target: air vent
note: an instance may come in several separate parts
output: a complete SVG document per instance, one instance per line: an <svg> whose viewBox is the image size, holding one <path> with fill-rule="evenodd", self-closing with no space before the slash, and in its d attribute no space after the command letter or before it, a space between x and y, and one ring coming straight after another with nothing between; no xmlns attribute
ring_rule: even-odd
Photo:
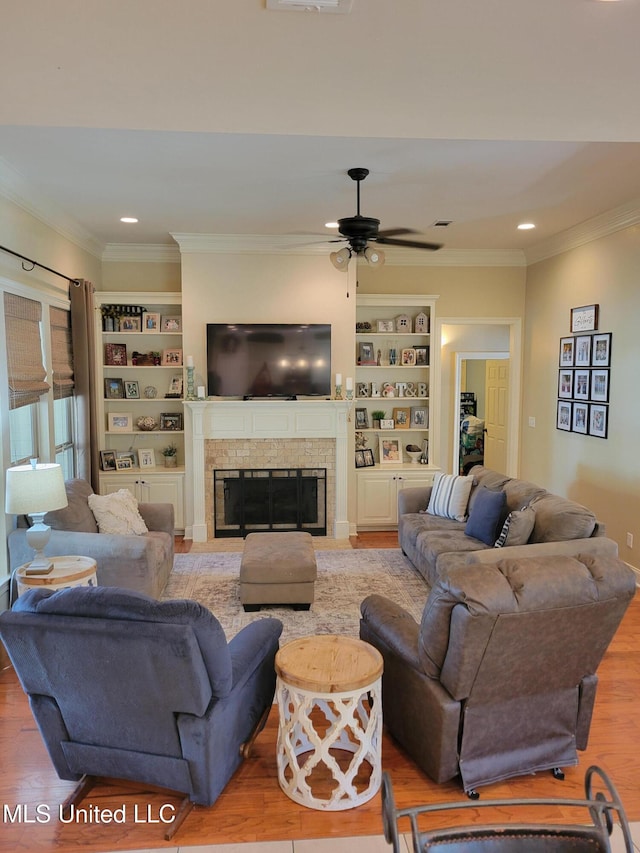
<svg viewBox="0 0 640 853"><path fill-rule="evenodd" d="M449 226L452 224L452 220L448 220L440 219L442 220L437 220L433 223L433 227L439 227L444 228Z"/></svg>
<svg viewBox="0 0 640 853"><path fill-rule="evenodd" d="M327 13L348 14L351 10L352 4L352 0L266 0L266 9L285 11L313 11Z"/></svg>

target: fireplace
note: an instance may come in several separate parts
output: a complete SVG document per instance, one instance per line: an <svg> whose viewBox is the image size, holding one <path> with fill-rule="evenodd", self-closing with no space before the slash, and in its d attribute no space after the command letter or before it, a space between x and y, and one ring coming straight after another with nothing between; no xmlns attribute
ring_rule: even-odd
<svg viewBox="0 0 640 853"><path fill-rule="evenodd" d="M227 469L214 471L214 525L215 537L242 537L253 531L305 531L315 535L326 535L326 469L287 468L283 469Z"/></svg>
<svg viewBox="0 0 640 853"><path fill-rule="evenodd" d="M184 402L187 416L186 430L190 437L186 461L187 506L192 514L192 522L187 524L185 536L199 543L226 534L216 531L214 521L214 471L230 472L243 470L299 468L322 471L324 479L317 485L318 493L327 506L322 523L328 536L347 538L350 532L347 517L348 429L349 402L331 400L263 401L210 400ZM294 525L288 515L284 521L275 521ZM238 489L239 485L232 485L230 489ZM305 524L314 524L305 518Z"/></svg>

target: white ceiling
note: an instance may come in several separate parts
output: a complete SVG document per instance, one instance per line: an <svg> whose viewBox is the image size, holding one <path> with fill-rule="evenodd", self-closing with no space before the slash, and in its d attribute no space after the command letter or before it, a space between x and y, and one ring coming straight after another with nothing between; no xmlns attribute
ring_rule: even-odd
<svg viewBox="0 0 640 853"><path fill-rule="evenodd" d="M362 188L362 214L380 218L383 228L410 226L451 249L525 251L584 221L622 207L628 222L640 208L640 125L637 38L640 27L640 0L354 0L350 15L265 10L265 0L55 0L22 0L3 10L0 38L0 192L54 217L78 221L99 250L109 244L173 244L171 233L278 235L325 232L324 221L355 213L355 186L345 174L350 166L366 166L372 171ZM526 219L537 223L535 232L518 232L515 226ZM139 225L123 226L120 215L137 215ZM433 228L436 219L454 220L447 230Z"/></svg>

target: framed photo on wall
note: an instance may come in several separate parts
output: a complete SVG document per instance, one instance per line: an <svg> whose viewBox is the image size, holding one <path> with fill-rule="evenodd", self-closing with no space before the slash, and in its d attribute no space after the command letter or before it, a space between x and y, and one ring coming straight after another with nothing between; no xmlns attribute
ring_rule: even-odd
<svg viewBox="0 0 640 853"><path fill-rule="evenodd" d="M570 431L572 423L572 403L564 400L558 400L557 407L557 421L556 426L558 430Z"/></svg>
<svg viewBox="0 0 640 853"><path fill-rule="evenodd" d="M574 372L574 378L573 395L575 400L583 400L585 401L589 399L590 392L591 376L590 378L591 371L587 369L576 369Z"/></svg>
<svg viewBox="0 0 640 853"><path fill-rule="evenodd" d="M583 335L575 337L575 367L589 367L591 364L591 349L592 339L591 335Z"/></svg>
<svg viewBox="0 0 640 853"><path fill-rule="evenodd" d="M573 396L573 370L560 369L558 379L558 397L564 399L571 399Z"/></svg>
<svg viewBox="0 0 640 853"><path fill-rule="evenodd" d="M610 371L607 369L595 369L591 371L591 400L594 402L605 403L609 401L609 377Z"/></svg>
<svg viewBox="0 0 640 853"><path fill-rule="evenodd" d="M589 435L602 438L607 438L608 428L608 405L591 404L589 411Z"/></svg>
<svg viewBox="0 0 640 853"><path fill-rule="evenodd" d="M611 359L611 341L612 337L611 333L603 333L592 336L592 367L609 367Z"/></svg>
<svg viewBox="0 0 640 853"><path fill-rule="evenodd" d="M574 365L575 351L575 337L565 337L560 339L560 346L559 363L560 367L571 367Z"/></svg>
<svg viewBox="0 0 640 853"><path fill-rule="evenodd" d="M572 431L578 433L587 434L589 422L589 407L587 403L577 402L573 402L572 421Z"/></svg>
<svg viewBox="0 0 640 853"><path fill-rule="evenodd" d="M571 309L570 332L577 333L597 330L598 326L598 321L599 305L595 304L592 305L582 306Z"/></svg>

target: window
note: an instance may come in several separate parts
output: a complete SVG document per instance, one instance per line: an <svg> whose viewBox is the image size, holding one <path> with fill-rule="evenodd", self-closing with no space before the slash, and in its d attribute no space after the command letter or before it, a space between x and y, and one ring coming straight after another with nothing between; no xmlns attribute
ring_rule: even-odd
<svg viewBox="0 0 640 853"><path fill-rule="evenodd" d="M35 458L39 456L38 404L32 404L9 411L10 460L11 465L27 464L31 458Z"/></svg>

